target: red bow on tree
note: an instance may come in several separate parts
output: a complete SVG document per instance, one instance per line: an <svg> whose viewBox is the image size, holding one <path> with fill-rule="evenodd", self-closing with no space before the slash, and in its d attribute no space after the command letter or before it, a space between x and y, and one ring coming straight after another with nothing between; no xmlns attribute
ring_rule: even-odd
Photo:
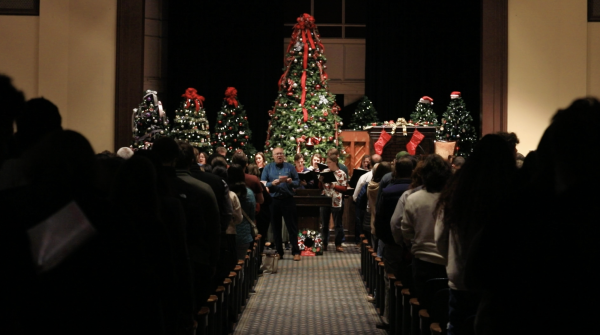
<svg viewBox="0 0 600 335"><path fill-rule="evenodd" d="M238 106L238 102L236 98L237 94L237 90L233 87L228 87L225 92L225 96L224 100L226 100L229 105L232 105L237 108Z"/></svg>
<svg viewBox="0 0 600 335"><path fill-rule="evenodd" d="M181 96L186 98L187 100L186 107L184 108L189 108L191 103L191 100L195 100L196 105L195 107L196 111L199 111L199 107L204 106L202 104L205 99L204 97L197 94L197 90L193 88L188 88L184 94Z"/></svg>
<svg viewBox="0 0 600 335"><path fill-rule="evenodd" d="M297 18L297 22L298 22L294 28L295 29L310 29L314 28L315 23L315 19L310 14L304 13L303 15Z"/></svg>

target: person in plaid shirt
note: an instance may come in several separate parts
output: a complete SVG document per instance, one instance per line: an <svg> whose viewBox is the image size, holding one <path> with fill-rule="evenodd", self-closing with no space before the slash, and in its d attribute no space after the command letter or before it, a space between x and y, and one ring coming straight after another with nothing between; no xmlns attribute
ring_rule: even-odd
<svg viewBox="0 0 600 335"><path fill-rule="evenodd" d="M342 192L346 191L347 187L347 176L345 172L340 169L338 161L338 156L334 154L327 155L326 163L329 168L322 172L333 171L337 181L332 183L322 183L323 177L319 177L320 181L319 186L323 191L322 194L332 198L332 207L321 207L320 212L323 226L322 227L322 233L324 244L324 251L327 251L327 245L329 241L329 219L330 215L333 215L335 230L335 239L336 251L343 252L342 243L344 236L344 232L342 222L342 208L343 196Z"/></svg>

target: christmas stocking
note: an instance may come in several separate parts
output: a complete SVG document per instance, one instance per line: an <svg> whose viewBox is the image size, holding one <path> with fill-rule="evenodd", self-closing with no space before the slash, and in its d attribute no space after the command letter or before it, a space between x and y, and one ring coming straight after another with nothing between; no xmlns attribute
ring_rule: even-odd
<svg viewBox="0 0 600 335"><path fill-rule="evenodd" d="M424 135L417 130L415 129L410 141L406 146L407 150L410 155L415 155L416 153L416 149L419 144L423 139Z"/></svg>
<svg viewBox="0 0 600 335"><path fill-rule="evenodd" d="M383 150L383 149L392 136L388 134L383 128L379 138L375 144L374 143L375 153L381 155Z"/></svg>

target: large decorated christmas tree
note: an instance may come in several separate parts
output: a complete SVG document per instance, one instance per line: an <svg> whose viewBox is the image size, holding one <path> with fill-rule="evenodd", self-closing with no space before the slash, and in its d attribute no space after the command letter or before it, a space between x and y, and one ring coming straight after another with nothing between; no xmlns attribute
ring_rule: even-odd
<svg viewBox="0 0 600 335"><path fill-rule="evenodd" d="M273 109L268 112L271 118L269 122L267 139L265 145L265 150L269 156L272 149L280 145L284 149L287 159L291 162L296 153L301 153L308 157L314 153L325 154L329 148L336 147L343 155L341 139L338 137L341 132L342 121L338 114L340 109L335 102L335 96L330 93L327 84L328 80L325 52L314 18L308 14L304 14L297 19L284 59L284 72L279 81L279 92Z"/></svg>
<svg viewBox="0 0 600 335"><path fill-rule="evenodd" d="M206 113L203 106L204 97L199 95L196 89L192 88L188 88L182 96L183 100L181 101L180 108L175 111L175 117L173 126L171 131L171 135L174 139L184 141L210 154L212 153L212 147L210 144L210 138L209 125L206 117Z"/></svg>
<svg viewBox="0 0 600 335"><path fill-rule="evenodd" d="M350 123L349 128L355 130L362 130L366 127L378 122L377 112L372 103L365 95L357 106Z"/></svg>
<svg viewBox="0 0 600 335"><path fill-rule="evenodd" d="M157 99L157 91L147 90L143 98L143 102L138 107L133 109L132 122L132 142L131 147L134 149L146 149L150 148L154 140L158 138L169 134L169 121L162 107L162 103Z"/></svg>
<svg viewBox="0 0 600 335"><path fill-rule="evenodd" d="M474 126L472 125L473 121L469 111L468 112L460 92L455 91L451 93L451 100L447 108L446 112L443 113L440 125L436 132L436 140L452 141L456 141L456 155L468 157L472 152L478 137Z"/></svg>
<svg viewBox="0 0 600 335"><path fill-rule="evenodd" d="M409 123L412 123L417 126L438 126L437 115L433 111L433 99L428 96L423 96L416 105L415 110L410 116L410 120Z"/></svg>
<svg viewBox="0 0 600 335"><path fill-rule="evenodd" d="M224 147L228 150L226 159L230 159L237 149L240 149L252 158L256 151L255 147L250 143L252 133L250 129L247 116L243 106L237 99L237 90L233 87L228 87L225 93L225 97L220 111L218 112L217 119L212 136L212 144L216 147Z"/></svg>

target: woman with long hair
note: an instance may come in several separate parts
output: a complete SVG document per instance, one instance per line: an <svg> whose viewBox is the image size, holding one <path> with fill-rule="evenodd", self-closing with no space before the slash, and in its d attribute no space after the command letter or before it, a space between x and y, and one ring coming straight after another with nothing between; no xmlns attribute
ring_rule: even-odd
<svg viewBox="0 0 600 335"><path fill-rule="evenodd" d="M330 183L322 183L323 177L318 178L321 182L320 185L323 190L323 195L325 195L332 198L332 206L320 207L320 212L323 225L322 229L322 233L324 244L324 251L326 251L329 240L329 219L331 215L333 217L335 232L335 244L337 252L343 252L342 241L344 238L344 234L342 222L342 211L343 193L347 188L347 175L339 167L338 157L335 155L328 155L326 162L329 168L324 171L332 171L337 181Z"/></svg>
<svg viewBox="0 0 600 335"><path fill-rule="evenodd" d="M322 157L319 153L316 153L311 156L310 165L308 168L310 170L317 172L319 172L319 168L318 164L321 163Z"/></svg>
<svg viewBox="0 0 600 335"><path fill-rule="evenodd" d="M264 168L267 164L264 153L262 152L257 152L255 155L254 160L260 172L261 174Z"/></svg>
<svg viewBox="0 0 600 335"><path fill-rule="evenodd" d="M510 209L508 203L514 190L513 181L517 171L514 150L503 138L497 135L488 134L479 141L470 157L466 161L460 170L457 170L441 194L436 208L437 218L435 233L437 249L447 261L446 268L450 286L449 319L448 334L461 334L461 326L466 318L476 313L480 298L465 285L465 269L471 249L485 225L506 224L509 219L502 213L508 213Z"/></svg>
<svg viewBox="0 0 600 335"><path fill-rule="evenodd" d="M238 260L244 260L248 249L250 245L254 240L252 236L252 225L255 218L256 201L253 191L246 187L245 178L245 174L242 167L237 164L231 164L227 171L227 183L230 190L236 194L240 202L243 216L242 222L236 226L236 239L237 251L236 255Z"/></svg>
<svg viewBox="0 0 600 335"><path fill-rule="evenodd" d="M376 235L375 225L376 207L377 196L379 191L379 184L384 175L392 171L390 162L382 162L375 165L374 169L373 176L367 187L367 194L370 211L371 217L370 215L371 236L374 250L377 250L378 242Z"/></svg>
<svg viewBox="0 0 600 335"><path fill-rule="evenodd" d="M361 165L360 167L365 170L370 171L371 169L371 156L367 155L364 155L362 161L361 160Z"/></svg>

